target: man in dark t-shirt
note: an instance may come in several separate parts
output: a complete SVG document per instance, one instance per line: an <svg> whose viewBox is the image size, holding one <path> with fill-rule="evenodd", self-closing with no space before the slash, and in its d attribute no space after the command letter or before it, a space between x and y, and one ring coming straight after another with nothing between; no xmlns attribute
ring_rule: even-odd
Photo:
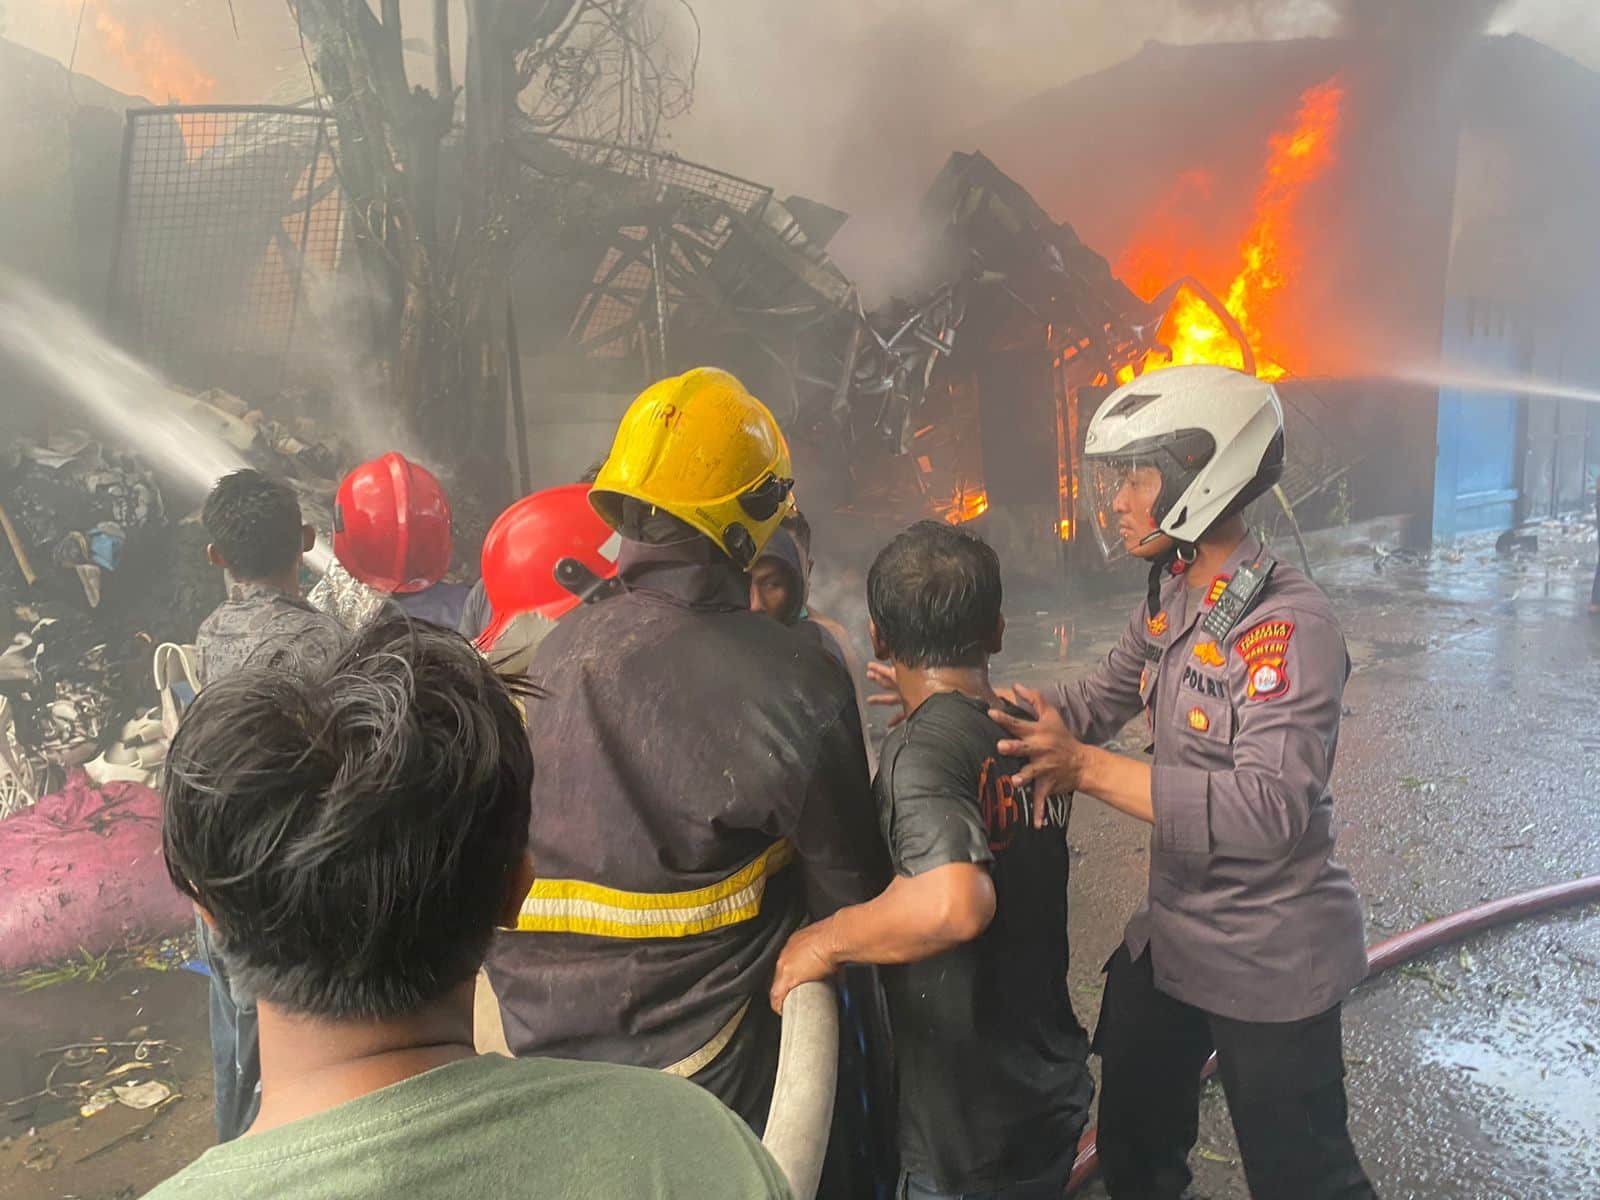
<svg viewBox="0 0 1600 1200"><path fill-rule="evenodd" d="M1022 762L998 755L995 744L1004 736L987 709L1005 704L989 684L988 658L999 650L1003 631L999 565L992 549L973 536L942 523L922 522L896 537L873 564L868 581L874 651L890 662L908 717L885 743L874 788L879 814L897 876L883 895L797 931L780 957L772 995L777 1005L790 988L851 962L882 963L895 1042L903 1196L923 1200L979 1194L1001 1200L1061 1196L1092 1097L1085 1036L1067 994L1067 797L1051 797L1034 825L1032 797L1011 782Z"/></svg>

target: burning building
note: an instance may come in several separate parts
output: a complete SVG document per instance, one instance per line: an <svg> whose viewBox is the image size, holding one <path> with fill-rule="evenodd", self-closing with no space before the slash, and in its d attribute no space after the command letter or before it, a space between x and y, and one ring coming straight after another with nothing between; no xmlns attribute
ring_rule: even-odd
<svg viewBox="0 0 1600 1200"><path fill-rule="evenodd" d="M1600 419L1591 403L1541 392L1579 393L1600 383L1600 356L1590 332L1600 307L1600 251L1591 229L1600 183L1589 118L1600 98L1600 77L1526 37L1506 36L1421 47L1402 40L1356 39L1176 47L1152 43L1131 60L1043 95L977 133L990 154L1055 212L1069 212L1090 241L1111 251L1117 272L1145 299L1176 275L1205 280L1240 323L1262 373L1278 378L1286 401L1312 416L1346 465L1354 514L1415 513L1418 541L1501 527L1584 503L1586 480L1600 465ZM1179 358L1239 363L1237 350L1210 312L1181 297L1161 333ZM1117 146L1112 168L1083 172L1079 164L1104 159Z"/></svg>
<svg viewBox="0 0 1600 1200"><path fill-rule="evenodd" d="M1415 48L1368 38L1174 48L1152 44L1132 60L1047 93L967 137L984 151L954 155L929 189L918 224L929 232L922 284L871 310L827 250L846 214L668 154L529 134L519 140L528 211L512 290L526 397L524 486L555 482L598 453L619 407L647 378L709 360L736 370L773 404L795 441L814 496L888 524L927 514L982 524L1012 566L1055 578L1077 555L1078 437L1100 399L1116 384L1176 362L1223 362L1278 380L1291 423L1291 475L1263 517L1287 507L1312 523L1393 513L1417 514L1417 539L1500 526L1574 505L1600 453L1591 407L1502 382L1522 377L1582 387L1600 380L1600 361L1584 334L1600 297L1585 217L1600 197L1600 171L1561 150L1582 140L1600 79L1554 52L1515 36L1463 42L1452 69L1415 70ZM287 384L290 341L324 332L324 315L300 308L307 283L340 271L339 202L322 119L281 110L226 114L195 110L137 116L156 157L131 138L113 286L118 319L134 346L189 386ZM160 256L159 213L194 210L210 232Z"/></svg>

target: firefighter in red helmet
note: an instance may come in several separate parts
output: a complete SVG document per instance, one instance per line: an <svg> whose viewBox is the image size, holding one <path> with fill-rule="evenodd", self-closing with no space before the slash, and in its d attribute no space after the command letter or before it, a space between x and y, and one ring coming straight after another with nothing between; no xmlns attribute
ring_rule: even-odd
<svg viewBox="0 0 1600 1200"><path fill-rule="evenodd" d="M308 597L313 604L337 617L349 627L358 627L372 618L387 599L418 619L455 629L465 602L466 587L443 581L453 553L451 506L441 484L429 470L394 451L354 468L342 481L335 497L333 545L336 564Z"/></svg>
<svg viewBox="0 0 1600 1200"><path fill-rule="evenodd" d="M530 654L554 622L581 604L596 601L619 590L616 578L621 539L595 512L589 501L590 484L578 483L549 488L517 500L496 519L485 538L481 556L482 580L491 615L488 625L475 639L478 647L506 670L525 671Z"/></svg>

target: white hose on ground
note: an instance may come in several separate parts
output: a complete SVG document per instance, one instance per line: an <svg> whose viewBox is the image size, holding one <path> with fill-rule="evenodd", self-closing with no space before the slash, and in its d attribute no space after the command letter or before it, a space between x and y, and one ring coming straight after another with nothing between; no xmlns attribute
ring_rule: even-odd
<svg viewBox="0 0 1600 1200"><path fill-rule="evenodd" d="M839 1026L837 999L832 985L813 981L795 988L785 999L782 1016L780 1048L776 1079L763 1142L785 1175L796 1200L814 1200L827 1147L837 1081Z"/></svg>

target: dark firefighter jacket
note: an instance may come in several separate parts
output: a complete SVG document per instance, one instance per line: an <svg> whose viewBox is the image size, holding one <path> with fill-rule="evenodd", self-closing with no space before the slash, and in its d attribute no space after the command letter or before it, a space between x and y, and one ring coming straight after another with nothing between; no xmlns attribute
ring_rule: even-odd
<svg viewBox="0 0 1600 1200"><path fill-rule="evenodd" d="M890 869L876 824L852 682L816 643L748 609L748 579L705 539L667 548L626 543L619 565L625 594L578 610L561 620L539 646L528 674L550 697L527 704L535 768L530 844L538 880L524 903L518 932L499 935L487 964L512 1052L623 1062L696 1077L749 1119L750 1079L770 1081L777 1057L766 996L778 952L802 919L872 898L887 884Z"/></svg>

